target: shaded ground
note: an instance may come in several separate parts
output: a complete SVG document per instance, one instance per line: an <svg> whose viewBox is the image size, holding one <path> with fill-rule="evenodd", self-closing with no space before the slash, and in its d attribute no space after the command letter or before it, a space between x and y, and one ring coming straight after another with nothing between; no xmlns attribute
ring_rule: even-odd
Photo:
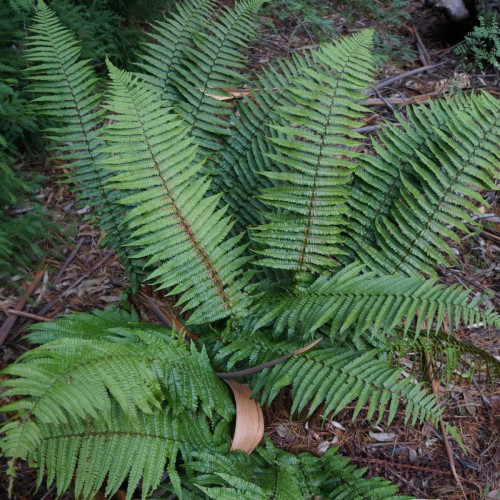
<svg viewBox="0 0 500 500"><path fill-rule="evenodd" d="M487 385L482 374L476 373L471 380L467 373L459 373L452 383L441 389L441 399L449 406L444 419L457 427L468 451L467 456L452 442L454 462L463 487L462 492L453 477L441 434L424 424L411 429L404 425L404 416L401 412L390 427L373 428L360 417L353 425L348 408L323 426L319 413L307 422L289 415L289 395L285 390L266 413L266 431L278 445L295 452L308 451L321 454L330 446L337 446L344 455L360 466L368 467L368 475L379 475L398 483L402 492L420 498L438 497L445 498L483 498L487 489L500 489L497 465L500 460L498 425L500 414L500 391ZM44 275L20 313L36 314L39 320L55 318L70 311L87 311L119 302L124 280L122 271L114 252L99 247L102 236L85 218L86 209L76 210L73 195L66 184L58 184L58 167L46 164L42 168L48 177L40 194L60 230L40 267ZM382 73L380 79L427 65L439 65L424 73L404 78L381 90L372 99L373 114L365 125L374 127L384 119L389 119L407 103L426 100L455 88L468 89L483 88L498 95L498 76L465 73L457 70L449 39L456 43L454 35L442 40L443 20L437 19L430 11L422 12L417 9L419 2L413 2L410 8L413 16L413 32L403 26L400 36L415 47L415 60L398 68L389 64ZM442 272L444 282L463 284L478 291L492 291L492 305L500 305L500 224L488 223L482 232L462 237L463 246L457 250L458 265ZM276 57L289 55L302 47L316 44L306 31L296 30L292 25L278 25L278 30L266 32L252 59L254 71ZM33 319L19 316L0 352L0 369L13 361L28 348L22 336ZM17 473L14 499L53 499L56 493L41 488L35 493L36 473L23 465ZM36 276L34 272L24 277L17 277L0 290L0 325L6 320L8 310L18 305L22 292ZM471 342L494 355L500 355L499 333L479 327L470 330L462 329L455 333L459 339ZM361 26L348 26L341 12L331 18L339 32L346 32ZM487 196L492 206L484 210L500 218L500 207L496 195L492 193ZM6 464L0 461L0 498L6 497ZM415 27L422 40L417 50ZM357 24L370 25L370 19L363 19ZM146 288L142 292L152 295L152 289ZM149 314L138 306L143 316Z"/></svg>

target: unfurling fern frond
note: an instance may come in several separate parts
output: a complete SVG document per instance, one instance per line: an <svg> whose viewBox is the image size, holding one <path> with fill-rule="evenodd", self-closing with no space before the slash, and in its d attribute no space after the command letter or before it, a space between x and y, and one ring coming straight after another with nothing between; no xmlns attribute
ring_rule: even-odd
<svg viewBox="0 0 500 500"><path fill-rule="evenodd" d="M265 214L270 222L257 228L253 234L253 240L265 247L258 252L263 256L257 263L265 266L292 270L298 275L305 272L315 272L336 266L333 257L345 252L340 245L346 222L348 188L355 165L352 160L357 154L351 149L359 144L360 135L354 132L366 110L359 103L364 96L363 89L370 85L373 66L370 50L372 33L368 31L352 36L325 48L317 54L320 66L304 70L309 78L300 78L295 82L300 84L290 90L296 104L292 106L282 106L277 113L288 122L288 126L274 126L285 136L271 139L278 152L270 156L282 169L262 173L277 182L276 187L264 190L259 198L273 210Z"/></svg>
<svg viewBox="0 0 500 500"><path fill-rule="evenodd" d="M381 145L375 143L376 157L365 155L357 175L352 200L352 230L349 243L357 258L382 274L400 273L415 275L423 271L435 275L433 268L437 262L448 265L445 257L455 259L446 238L459 242L455 229L468 231L464 223L476 224L469 213L477 213L477 209L471 199L487 207L487 203L477 191L481 189L494 189L494 180L498 173L500 126L500 102L488 94L484 93L475 96L458 96L454 102L435 103L429 110L417 106L409 112L409 123L398 130L393 126L386 127L380 134Z"/></svg>
<svg viewBox="0 0 500 500"><path fill-rule="evenodd" d="M359 469L338 455L335 449L330 449L320 458L306 453L295 455L275 448L269 440L266 445L250 456L242 453L235 453L228 455L200 453L195 455L196 460L186 465L189 475L193 475L192 482L211 498L217 499L224 498L247 498L251 500L259 498L266 500L270 498L303 500L315 497L336 500L341 498L358 499L369 499L404 498L394 496L397 490L392 484L378 478L362 479L366 469Z"/></svg>
<svg viewBox="0 0 500 500"><path fill-rule="evenodd" d="M138 65L145 73L141 77L155 88L162 100L169 105L180 99L180 95L173 83L173 79L183 56L183 52L186 46L193 43L193 38L202 31L213 15L214 0L189 0L177 6L178 12L164 22L153 23L154 32L150 33L152 41L144 44L144 52L140 56L140 61Z"/></svg>
<svg viewBox="0 0 500 500"><path fill-rule="evenodd" d="M404 324L405 334L411 327L416 338L423 330L436 332L443 328L446 319L450 331L461 323L468 324L481 322L500 328L500 314L491 309L483 312L480 308L480 297L472 297L470 291L458 286L437 285L435 280L426 280L399 275L378 276L376 272L363 273L364 266L353 264L334 275L324 274L308 287L296 287L295 292L284 294L275 303L256 325L256 329L272 323L276 332L287 331L305 335L313 332L324 325L328 325L329 335L333 341L341 341L350 333L356 337L368 331L384 335Z"/></svg>
<svg viewBox="0 0 500 500"><path fill-rule="evenodd" d="M254 36L254 17L264 0L241 0L235 4L234 11L223 7L223 15L217 20L209 23L205 32L198 33L193 40L194 46L184 47L185 55L180 60L177 72L173 77L177 88L183 99L175 108L192 128L191 133L200 147L199 154L204 155L220 149L220 138L230 134L227 118L232 114L231 105L219 98L232 97L224 89L238 87L243 81L242 75L236 71L242 68L244 59L240 52Z"/></svg>
<svg viewBox="0 0 500 500"><path fill-rule="evenodd" d="M135 206L125 218L133 231L131 244L140 248L137 257L148 259L146 265L158 267L148 276L161 288L167 288L174 294L182 294L180 302L185 304L185 309L197 308L190 319L191 323L205 323L229 316L239 316L251 301L242 289L250 278L242 273L242 266L250 259L245 254L245 246L239 244L240 237L227 238L232 225L225 209L217 209L219 196L205 196L210 184L200 174L201 164L195 163L196 147L188 136L188 129L177 116L169 112L154 95L154 91L144 87L136 77L110 66L112 84L109 108L114 114L114 123L107 128L108 153L112 155L106 162L106 167L115 171L111 184L111 188L132 192L121 201Z"/></svg>
<svg viewBox="0 0 500 500"><path fill-rule="evenodd" d="M70 180L77 185L80 199L91 205L106 236L104 243L114 247L119 253L133 284L138 285L137 279L141 276L140 262L131 258L130 251L126 246L128 234L120 222L123 217L123 208L117 205L118 193L107 189L109 174L98 165L103 156L100 137L100 124L103 118L103 110L99 107L101 96L96 90L96 76L88 61L79 60L81 48L74 35L62 25L55 14L44 2L39 1L26 54L27 61L34 63L28 70L33 92L40 96L35 99L38 112L51 120L51 126L46 132L49 138L57 145L57 149L63 153L59 158L68 162L65 166L71 168Z"/></svg>

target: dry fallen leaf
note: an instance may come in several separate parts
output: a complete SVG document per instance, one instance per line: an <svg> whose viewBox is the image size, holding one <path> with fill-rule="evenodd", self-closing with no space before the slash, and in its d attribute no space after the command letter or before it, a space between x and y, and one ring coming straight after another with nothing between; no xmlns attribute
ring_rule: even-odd
<svg viewBox="0 0 500 500"><path fill-rule="evenodd" d="M317 452L322 455L323 454L331 447L335 445L338 441L338 437L336 436L330 441L324 441L319 444L317 448Z"/></svg>
<svg viewBox="0 0 500 500"><path fill-rule="evenodd" d="M377 441L382 442L387 442L394 441L397 437L395 433L376 433L369 431L369 436Z"/></svg>
<svg viewBox="0 0 500 500"><path fill-rule="evenodd" d="M235 398L236 408L236 422L232 445L230 451L243 451L249 454L255 449L262 439L264 434L264 419L262 411L259 405L255 400L251 399L251 390L247 387L237 382L233 379L224 379L231 389Z"/></svg>

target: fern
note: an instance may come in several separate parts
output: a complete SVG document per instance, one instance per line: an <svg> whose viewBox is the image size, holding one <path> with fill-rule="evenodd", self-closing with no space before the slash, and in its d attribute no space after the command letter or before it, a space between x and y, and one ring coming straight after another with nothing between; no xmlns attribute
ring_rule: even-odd
<svg viewBox="0 0 500 500"><path fill-rule="evenodd" d="M75 494L87 497L96 493L108 475L107 494L113 494L128 476L131 494L142 477L144 487L143 496L160 481L167 460L174 464L178 453L185 454L193 449L212 449L227 448L227 429L222 422L230 420L234 411L225 385L215 377L206 353L198 351L156 326L131 322L131 317L126 315L105 316L80 314L38 327L31 340L46 341L43 345L27 353L3 372L11 377L2 397L30 396L4 405L1 411L18 413L22 419L6 423L3 428L6 435L1 444L5 455L13 460L18 458L37 461L39 468L39 484L46 469L49 486L56 479L59 494L66 491L76 471ZM210 430L207 418L221 422L219 429Z"/></svg>
<svg viewBox="0 0 500 500"><path fill-rule="evenodd" d="M371 83L370 75L373 67L369 49L372 33L364 32L325 49L317 56L325 68L321 72L319 68L305 70L314 81L300 80L301 87L291 90L299 107L283 106L279 112L289 123L287 127L275 126L286 137L271 140L279 152L271 157L279 164L287 167L285 172L265 172L266 176L279 180L279 186L264 190L260 198L275 211L266 213L269 222L257 228L252 238L257 242L267 247L258 253L264 256L257 262L261 265L292 270L298 276L306 272L315 272L335 266L334 256L345 253L340 247L347 208L346 200L349 194L348 184L355 166L351 159L356 155L351 149L359 144L359 135L353 131L359 124L365 110L358 102L363 96L362 90ZM332 66L335 70L331 76L325 71ZM298 123L299 127L293 128L291 123Z"/></svg>
<svg viewBox="0 0 500 500"><path fill-rule="evenodd" d="M240 453L229 455L209 455L205 453L196 454L196 460L186 465L190 474L194 474L193 483L211 498L254 498L305 499L315 496L327 499L353 498L360 499L404 498L395 496L396 490L394 486L377 478L363 479L364 470L356 468L337 454L335 449L330 449L320 458L304 453L296 456L276 448L268 441L266 445L250 456ZM330 474L330 470L336 470L335 476Z"/></svg>
<svg viewBox="0 0 500 500"><path fill-rule="evenodd" d="M500 314L492 310L482 312L478 307L481 298L472 298L470 292L458 286L437 285L435 280L424 280L395 275L377 277L376 273L363 272L363 265L349 265L334 275L324 274L308 287L299 288L292 294L284 294L280 300L274 293L275 306L257 322L255 329L271 324L278 333L286 330L308 335L328 323L329 335L333 341L339 341L349 334L359 336L368 331L373 335L379 332L385 335L404 323L405 334L414 323L412 330L415 338L424 330L436 332L442 330L445 317L450 332L462 322L466 324L484 322L485 326L490 325L500 328Z"/></svg>
<svg viewBox="0 0 500 500"><path fill-rule="evenodd" d="M229 369L245 369L255 397L263 404L271 404L282 389L290 388L291 413L328 418L354 404L352 417L389 425L400 411L409 425L425 422L436 425L445 411L426 384L404 372L401 359L409 353L431 352L437 375L449 379L456 369L486 368L494 379L500 372L497 359L452 337L454 328L466 323L500 326L499 313L484 307L482 296L423 277L435 274L435 264L447 265L458 231L466 231L478 204L486 204L479 190L493 188L497 157L499 103L485 93L408 109L408 121L400 117L398 127L389 124L372 143L372 152L361 152L362 138L356 131L365 118L364 98L373 78L372 32L361 32L265 70L249 95L234 110L227 89L243 84L244 51L254 36L251 20L262 0L243 0L219 12L212 0L189 0L169 19L156 25L137 66L145 74L130 74L108 63L110 81L104 107L89 63L78 60L79 46L46 5L40 2L28 56L41 111L54 122L48 132L75 170L73 178L90 203L105 202L96 212L114 245L147 272L147 282L175 296L200 337L191 344L174 332L141 322L137 316L113 310L69 316L34 328L27 340L40 344L4 371L5 412L13 417L3 425L1 446L12 474L18 458L38 466L40 482L55 483L59 495L71 487L77 496L92 497L102 486L110 496L126 482L128 499L142 480L142 498L158 487L165 472L169 479L160 485L165 492L188 498L388 498L396 488L380 479L362 479L362 473L331 450L323 456L291 455L267 443L249 456L228 452L234 404L221 379ZM311 337L322 341L305 352L302 348ZM266 370L247 370L266 362ZM445 423L446 430L458 439L456 431Z"/></svg>
<svg viewBox="0 0 500 500"><path fill-rule="evenodd" d="M39 113L52 120L55 125L47 129L46 133L63 154L60 158L68 162L67 167L72 167L71 181L78 185L80 197L92 206L106 235L104 242L118 250L134 285L141 275L140 264L130 258L130 253L126 246L128 234L120 224L123 212L117 204L117 193L107 189L109 173L98 166L98 162L102 159L102 155L99 125L103 118L103 111L99 106L102 97L96 90L96 77L89 63L79 59L80 46L71 32L62 26L56 15L42 2L40 2L31 28L32 34L29 38L29 47L26 53L26 59L33 64L29 69L33 93L40 95L35 100Z"/></svg>
<svg viewBox="0 0 500 500"><path fill-rule="evenodd" d="M147 266L158 265L157 269L148 277L161 287L172 289L171 293L183 293L180 302L186 304L185 309L198 308L190 319L191 323L213 321L230 315L237 316L248 306L249 300L243 289L249 278L242 274L242 265L249 260L243 253L246 247L239 244L240 236L225 240L231 226L224 209L217 210L218 196L202 198L210 185L199 173L201 165L194 162L196 147L188 136L188 130L177 117L166 110L160 101L154 99L153 91L141 86L135 77L110 66L113 85L109 108L115 115L115 123L108 128L106 139L110 144L106 151L112 155L106 163L107 167L119 172L112 180L111 187L135 192L121 201L126 204L133 203L137 205L126 217L134 231L133 236L142 249L136 256L148 259ZM185 263L190 261L191 269L186 274ZM162 140L168 133L169 141Z"/></svg>
<svg viewBox="0 0 500 500"><path fill-rule="evenodd" d="M232 11L224 7L224 14L216 21L209 23L207 31L198 33L193 39L193 46L184 47L184 57L180 59L177 71L173 76L174 84L182 97L176 108L188 124L192 126L191 133L200 148L200 155L209 154L220 149L219 140L230 133L227 117L231 115L231 105L217 98L230 96L224 89L238 86L243 80L237 70L243 67L243 59L240 52L254 36L253 17L264 0L239 0Z"/></svg>
<svg viewBox="0 0 500 500"><path fill-rule="evenodd" d="M456 103L437 103L429 110L414 108L409 114L409 124L404 127L404 133L389 125L380 135L383 145L376 146L377 158L366 156L358 175L360 179L352 199L354 224L351 244L360 260L384 275L397 272L413 275L423 271L434 275L432 267L436 262L448 266L446 258L454 259L447 237L458 244L459 240L453 229L468 231L463 221L476 225L468 212L477 213L477 208L468 198L487 206L488 204L479 193L479 189L493 189L499 156L497 141L499 130L500 105L498 101L487 94L483 93L477 96L456 98Z"/></svg>
<svg viewBox="0 0 500 500"><path fill-rule="evenodd" d="M236 123L234 132L228 139L224 148L211 158L208 167L212 174L214 188L222 193L222 201L229 206L235 217L235 230L240 232L264 222L263 213L266 206L257 196L261 189L273 187L276 183L274 179L259 174L271 169L274 164L270 154L276 152L269 138L283 136L271 126L282 121L276 113L278 107L293 104L293 96L289 90L298 86L298 78L308 78L305 70L320 62L314 52L301 57L295 55L292 61L284 60L279 62L276 69L270 66L259 78L252 95L252 99L248 98L236 109L242 120L233 119Z"/></svg>
<svg viewBox="0 0 500 500"><path fill-rule="evenodd" d="M155 30L151 35L151 42L144 44L144 53L140 54L141 61L137 64L145 73L142 78L153 87L167 104L171 105L181 98L174 84L174 77L178 72L178 68L183 56L183 48L192 42L195 34L201 32L207 21L211 19L213 15L214 4L213 0L191 0L178 6L178 12L165 22L158 22L153 25Z"/></svg>

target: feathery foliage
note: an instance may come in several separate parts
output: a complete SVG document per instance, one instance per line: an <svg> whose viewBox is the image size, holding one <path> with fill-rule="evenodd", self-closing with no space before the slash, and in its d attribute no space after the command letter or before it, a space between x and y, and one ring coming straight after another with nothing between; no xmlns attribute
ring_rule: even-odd
<svg viewBox="0 0 500 500"><path fill-rule="evenodd" d="M475 224L470 214L478 213L478 209L470 199L485 206L489 205L478 192L482 189L494 189L500 155L498 148L498 137L500 129L500 102L488 94L482 93L477 96L458 96L453 102L445 101L435 103L429 108L415 106L408 112L408 123L400 122L403 126L399 130L392 124L379 133L380 143L374 145L378 156L364 155L356 175L351 205L352 221L349 246L354 248L354 256L381 274L403 273L413 275L423 272L434 274L433 267L437 262L448 266L446 258L455 259L446 238L459 244L459 239L454 230L468 231L463 222Z"/></svg>
<svg viewBox="0 0 500 500"><path fill-rule="evenodd" d="M271 171L263 174L278 181L276 187L262 190L260 199L274 210L265 214L269 222L258 227L252 236L255 241L266 247L258 252L264 256L257 262L261 265L292 270L299 278L302 273L316 272L335 266L334 256L344 253L340 247L347 208L348 187L355 165L352 160L357 155L351 150L359 144L360 135L352 130L358 126L365 110L358 102L363 98L363 89L370 85L373 63L370 52L371 32L367 31L355 35L346 40L325 48L316 54L322 66L304 70L313 81L298 78L299 87L291 89L295 99L295 106L282 106L277 112L289 123L285 126L274 126L286 137L271 139L278 152L270 157L286 169L282 172ZM335 68L331 75L327 68Z"/></svg>
<svg viewBox="0 0 500 500"><path fill-rule="evenodd" d="M76 471L75 494L86 498L97 491L108 476L106 494L112 495L128 476L130 498L141 477L143 482L143 497L160 482L166 461L174 466L178 453L184 455L194 449L228 449L227 423L233 415L233 405L225 385L216 378L206 353L186 345L183 339L154 325L140 324L132 316L115 314L111 315L75 315L38 328L30 340L45 342L36 349L29 351L4 371L10 378L2 397L26 396L2 407L2 412L17 412L21 418L7 423L3 429L7 436L2 442L3 454L12 459L35 460L39 467L39 483L46 469L48 484L56 480L59 495L66 491Z"/></svg>
<svg viewBox="0 0 500 500"><path fill-rule="evenodd" d="M123 204L136 204L126 218L134 232L132 238L142 249L137 257L148 258L147 266L158 265L149 278L162 288L173 289L171 293L183 294L180 301L188 309L198 308L190 319L191 323L213 321L230 315L237 316L249 305L249 298L242 290L250 277L242 275L242 265L250 259L243 255L246 246L239 244L240 237L226 238L232 226L223 209L217 209L218 196L203 197L210 184L200 175L201 165L195 162L196 147L188 136L188 129L176 115L168 112L161 101L154 99L153 91L140 85L136 77L111 67L112 88L109 109L115 114L114 123L107 128L106 140L110 143L106 150L110 155L104 165L119 173L112 178L111 187L134 192L122 200ZM190 270L186 274L185 263L190 262Z"/></svg>
<svg viewBox="0 0 500 500"><path fill-rule="evenodd" d="M37 326L27 339L41 344L5 370L5 411L13 417L4 425L1 446L12 470L17 459L26 459L39 468L39 481L56 482L59 495L70 488L83 497L92 497L102 485L110 496L126 482L128 499L142 480L142 498L155 489L166 471L163 490L187 498L389 498L395 487L378 479L362 480L362 472L330 450L324 456L292 455L267 443L249 456L228 451L235 404L214 370L244 369L281 358L280 362L248 376L255 398L270 405L280 390L290 387L292 412L309 416L320 411L325 419L353 404L352 417L389 425L400 408L410 426L424 421L436 426L446 408L436 399L427 382L409 377L400 361L407 352L428 353L438 364L445 356L450 369L435 372L446 380L455 369L485 367L495 376L500 373L498 360L453 338L453 329L462 324L500 325L500 317L467 289L424 278L451 253L448 239L458 242L457 232L475 224L476 203L486 204L479 190L493 188L497 158L499 102L482 93L409 109L408 120L385 128L372 143L373 152L361 152L362 137L357 131L366 112L362 102L373 79L372 32L361 32L265 70L246 99L234 107L228 90L242 83L243 52L254 35L251 20L263 0L240 0L233 9L217 10L212 0L189 0L169 19L156 25L138 65L143 74L130 74L108 63L110 81L104 107L88 62L78 60L79 45L41 1L28 53L41 111L54 121L48 133L61 147L86 200L105 201L95 212L114 245L147 272L147 280L177 298L200 337L194 342L116 310L74 315ZM305 352L305 340L321 339L320 343Z"/></svg>
<svg viewBox="0 0 500 500"><path fill-rule="evenodd" d="M62 153L61 159L67 162L66 167L71 167L70 180L77 184L81 199L92 206L106 235L105 244L112 246L118 250L128 273L135 285L141 273L139 267L130 256L130 252L125 245L128 241L128 234L125 228L119 226L123 216L123 209L117 204L118 194L106 188L110 173L96 165L103 157L100 135L100 125L103 118L103 111L100 107L101 96L96 89L97 78L89 62L80 59L80 45L73 34L62 25L56 15L44 3L40 3L35 16L26 57L32 65L29 70L33 93L40 95L35 100L38 112L51 120L52 126L46 130L46 134Z"/></svg>
<svg viewBox="0 0 500 500"><path fill-rule="evenodd" d="M372 499L405 498L396 496L396 488L391 484L378 478L362 479L365 469L358 469L337 454L335 449L330 449L320 458L304 453L296 456L278 449L268 441L265 448L261 447L252 455L237 453L229 455L211 455L200 453L195 455L196 460L186 465L190 473L194 472L193 483L204 491L210 499L229 498L267 499L271 498L304 500L313 496L328 499ZM334 469L335 475L329 474Z"/></svg>
<svg viewBox="0 0 500 500"><path fill-rule="evenodd" d="M448 286L436 284L436 280L426 280L400 275L377 276L375 272L363 272L364 265L349 265L334 275L325 273L309 286L282 295L272 294L276 305L257 322L256 329L272 324L275 331L279 333L286 331L305 335L311 334L327 323L332 341L344 339L347 334L357 337L368 331L373 335L390 333L398 326L404 327L404 334L412 327L413 336L417 337L423 330L436 332L444 329L443 323L446 318L450 332L462 323L467 325L482 322L500 329L500 314L492 310L483 312L477 307L480 302L480 297L472 297L469 291L457 286Z"/></svg>

